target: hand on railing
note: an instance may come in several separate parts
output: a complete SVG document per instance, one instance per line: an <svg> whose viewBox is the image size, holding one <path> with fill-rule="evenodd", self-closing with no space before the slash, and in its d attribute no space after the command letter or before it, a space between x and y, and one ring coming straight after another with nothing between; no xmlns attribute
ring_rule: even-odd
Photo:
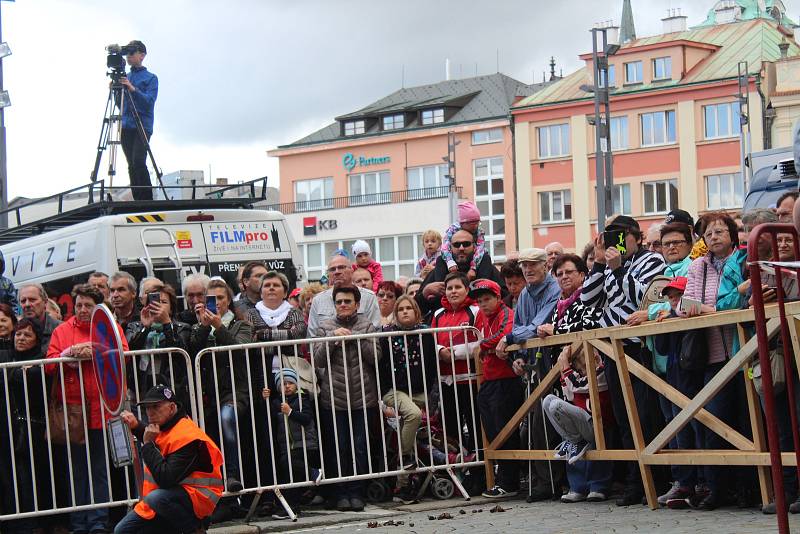
<svg viewBox="0 0 800 534"><path fill-rule="evenodd" d="M630 314L626 322L627 325L632 326L636 326L648 321L648 310L639 310L631 314Z"/></svg>

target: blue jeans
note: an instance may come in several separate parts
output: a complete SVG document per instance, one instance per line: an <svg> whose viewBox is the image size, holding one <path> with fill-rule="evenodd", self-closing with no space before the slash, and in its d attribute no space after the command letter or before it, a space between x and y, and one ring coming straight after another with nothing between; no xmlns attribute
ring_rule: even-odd
<svg viewBox="0 0 800 534"><path fill-rule="evenodd" d="M677 359L670 358L667 368L667 382L690 399L692 399L702 387L703 378L697 371L688 371L681 369ZM694 449L702 449L704 445L704 426L693 419L676 434L674 441L670 441L670 448L687 450ZM671 470L672 478L677 481L681 487L693 489L702 476L702 468L689 465L672 465ZM669 417L665 411L664 416L667 423L681 411L679 407L667 401L665 397L659 396L663 412L666 404L670 410Z"/></svg>
<svg viewBox="0 0 800 534"><path fill-rule="evenodd" d="M143 500L156 514L154 518L150 520L143 519L135 511L131 511L119 522L114 530L114 534L129 534L150 533L157 534L172 531L176 531L180 533L192 532L200 526L200 520L195 516L191 501L187 493L181 486L168 489L157 489L149 493Z"/></svg>
<svg viewBox="0 0 800 534"><path fill-rule="evenodd" d="M88 430L88 446L94 503L100 503L109 502L109 494L107 466L104 448L104 438L102 430ZM89 483L89 468L87 468L86 446L73 444L71 450L73 475L75 490L74 501L76 505L86 505L92 502ZM89 532L107 528L108 508L97 508L92 510L70 513L70 521L72 530Z"/></svg>
<svg viewBox="0 0 800 534"><path fill-rule="evenodd" d="M370 468L367 455L367 445L368 421L376 416L377 409L369 407L366 420L363 409L343 410L332 411L327 409L320 409L324 465L326 478L350 476L354 474L364 474L369 472ZM364 498L364 481L353 481L339 484L331 487L331 493L348 498ZM348 418L352 418L352 433L350 429L350 422ZM355 456L355 467L352 463Z"/></svg>
<svg viewBox="0 0 800 534"><path fill-rule="evenodd" d="M591 492L599 492L607 495L611 484L613 473L614 463L609 461L588 461L582 460L571 464L567 464L566 468L566 472L570 490L578 493L587 494Z"/></svg>
<svg viewBox="0 0 800 534"><path fill-rule="evenodd" d="M735 414L734 408L736 403L735 394L735 384L730 381L706 404L705 409L727 424L733 426ZM706 466L705 470L707 483L711 492L717 494L726 486L728 469L723 466ZM730 448L729 443L717 434L709 430L704 433L704 449L721 449ZM718 372L727 362L720 362L707 366L703 376L703 385L708 384ZM735 375L733 380L738 379Z"/></svg>
<svg viewBox="0 0 800 534"><path fill-rule="evenodd" d="M226 404L221 407L220 414L224 450L225 474L226 478L234 478L241 481L240 475L237 432L236 417L236 407L230 404Z"/></svg>

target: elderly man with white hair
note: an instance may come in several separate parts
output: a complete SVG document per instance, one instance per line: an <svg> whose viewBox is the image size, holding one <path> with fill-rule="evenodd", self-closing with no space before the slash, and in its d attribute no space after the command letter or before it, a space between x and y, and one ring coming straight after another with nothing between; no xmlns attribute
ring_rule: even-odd
<svg viewBox="0 0 800 534"><path fill-rule="evenodd" d="M206 274L194 273L184 278L182 282L182 293L184 300L184 305L185 309L178 314L180 320L188 324L193 325L198 324L198 314L201 313L205 306L205 300L210 279Z"/></svg>
<svg viewBox="0 0 800 534"><path fill-rule="evenodd" d="M546 260L546 267L548 272L550 272L557 257L560 255L564 254L564 249L563 245L559 242L552 242L545 246Z"/></svg>

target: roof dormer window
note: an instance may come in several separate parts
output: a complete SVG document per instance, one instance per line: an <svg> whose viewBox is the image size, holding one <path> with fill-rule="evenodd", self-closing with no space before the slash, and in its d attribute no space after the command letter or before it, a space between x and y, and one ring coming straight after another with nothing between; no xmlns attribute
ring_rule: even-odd
<svg viewBox="0 0 800 534"><path fill-rule="evenodd" d="M397 114L395 115L384 116L382 124L384 131L392 130L401 129L405 127L405 116L402 114Z"/></svg>
<svg viewBox="0 0 800 534"><path fill-rule="evenodd" d="M444 122L444 108L437 108L435 109L425 110L421 112L421 123L424 125L429 125L436 124Z"/></svg>
<svg viewBox="0 0 800 534"><path fill-rule="evenodd" d="M350 136L357 135L365 133L365 120L357 120L355 121L349 121L344 123L344 136Z"/></svg>
<svg viewBox="0 0 800 534"><path fill-rule="evenodd" d="M666 80L671 79L671 56L656 58L652 60L653 72L652 80Z"/></svg>

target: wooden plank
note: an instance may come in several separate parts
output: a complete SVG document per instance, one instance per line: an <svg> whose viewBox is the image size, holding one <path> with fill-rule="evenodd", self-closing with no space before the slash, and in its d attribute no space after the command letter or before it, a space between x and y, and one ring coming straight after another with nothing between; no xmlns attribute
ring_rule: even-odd
<svg viewBox="0 0 800 534"><path fill-rule="evenodd" d="M589 339L604 338L608 337L607 329L595 329L555 335L542 338L532 338L522 343L508 346L508 350L520 350L543 347L576 343L581 343Z"/></svg>
<svg viewBox="0 0 800 534"><path fill-rule="evenodd" d="M594 348L589 342L583 342L583 348L584 360L588 378L590 399L592 410L592 421L595 438L595 450L601 450L606 449L600 397L598 388L597 377L595 370L594 359Z"/></svg>
<svg viewBox="0 0 800 534"><path fill-rule="evenodd" d="M613 343L613 353L615 357L623 395L626 406L631 431L637 456L637 460L640 470L645 494L650 509L658 509L657 496L651 469L648 465L641 462L641 454L645 446L645 442L642 430L635 397L633 392L628 364L628 359L624 352L622 340L616 339Z"/></svg>
<svg viewBox="0 0 800 534"><path fill-rule="evenodd" d="M749 363L743 367L744 375L744 386L746 394L750 422L753 435L754 449L757 452L764 452L768 450L764 431L763 420L761 412L760 401L754 388L753 383L747 376L747 371L749 368ZM759 481L759 487L762 505L767 505L772 499L773 492L770 466L758 466L757 470ZM746 332L742 325L737 325L737 330L740 346L744 346L748 342L748 337Z"/></svg>
<svg viewBox="0 0 800 534"><path fill-rule="evenodd" d="M642 454L642 461L649 465L729 465L752 466L771 466L769 452L757 452L722 450L666 450L653 454ZM786 452L781 454L782 461L784 466L796 466L796 458L794 453Z"/></svg>
<svg viewBox="0 0 800 534"><path fill-rule="evenodd" d="M747 342L700 391L680 413L668 424L644 450L645 454L653 454L665 447L671 437L686 425L708 401L722 389L746 362L750 361L758 350L757 339L754 337ZM769 339L780 329L780 319L774 318L768 320L766 326ZM621 344L620 339L616 342Z"/></svg>
<svg viewBox="0 0 800 534"><path fill-rule="evenodd" d="M631 373L682 409L689 405L690 399L635 360L628 359L628 365ZM717 434L738 449L750 451L755 450L754 442L750 440L703 408L695 415L695 419Z"/></svg>
<svg viewBox="0 0 800 534"><path fill-rule="evenodd" d="M512 432L517 432L519 425L524 417L529 413L535 403L552 385L560 377L560 370L554 366L540 382L528 398L499 433L492 442L485 447L487 454L489 450L496 450L505 443Z"/></svg>
<svg viewBox="0 0 800 534"><path fill-rule="evenodd" d="M564 461L554 459L554 450L486 450L486 457L496 460L541 460ZM585 457L587 460L608 461L636 461L638 457L636 451L632 450L607 449L602 451L594 450L587 451Z"/></svg>
<svg viewBox="0 0 800 534"><path fill-rule="evenodd" d="M622 339L667 333L682 332L689 329L728 325L754 321L755 317L752 307L744 310L725 311L702 315L691 318L690 323L687 323L685 318L678 318L668 319L661 322L648 322L638 326L625 326L606 329L608 333L606 337L613 339ZM800 315L800 301L785 303L786 315ZM779 310L777 304L770 304L765 307L765 314L767 319L779 317Z"/></svg>

